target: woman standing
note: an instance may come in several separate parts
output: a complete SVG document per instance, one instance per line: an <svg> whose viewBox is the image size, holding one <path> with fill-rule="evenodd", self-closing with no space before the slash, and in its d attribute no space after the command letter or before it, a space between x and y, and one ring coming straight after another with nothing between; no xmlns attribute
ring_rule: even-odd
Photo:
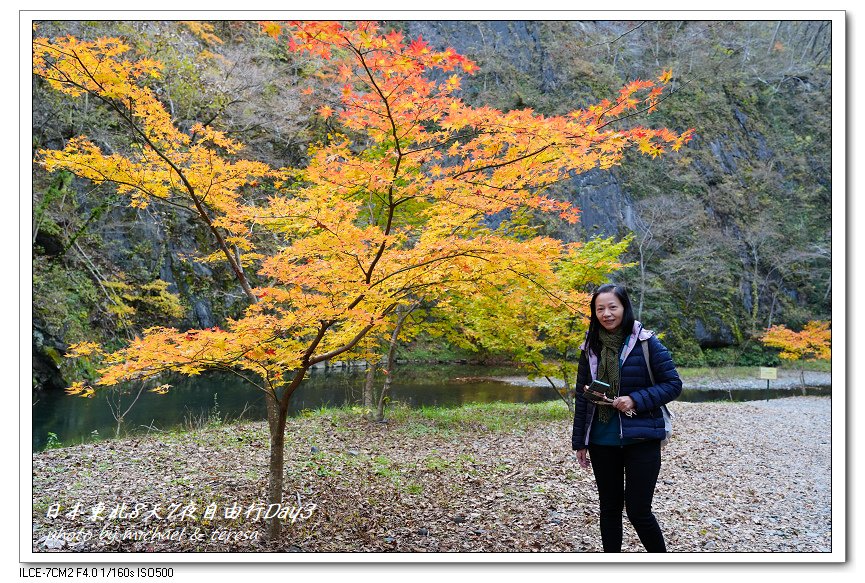
<svg viewBox="0 0 865 583"><path fill-rule="evenodd" d="M651 508L654 491L661 464L661 441L665 436L665 425L661 406L679 396L683 385L668 351L651 331L647 330L636 320L626 291L621 285L605 284L592 295L589 331L580 356L577 377L577 393L572 439L580 467L593 467L600 503L600 527L604 552L622 552L622 511L625 510L647 552L666 552L664 537ZM654 380L650 374L641 344L646 341Z"/></svg>

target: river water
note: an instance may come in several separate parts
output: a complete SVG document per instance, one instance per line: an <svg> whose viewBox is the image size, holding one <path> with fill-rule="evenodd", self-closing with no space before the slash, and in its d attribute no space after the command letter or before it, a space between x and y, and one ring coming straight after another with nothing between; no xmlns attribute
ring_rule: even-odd
<svg viewBox="0 0 865 583"><path fill-rule="evenodd" d="M166 380L173 386L167 394L161 396L144 390L124 418L122 434L192 426L206 418L261 420L266 418L264 393L230 374L222 373ZM389 398L413 406L455 406L475 402L497 402L531 403L559 399L546 380L528 381L523 374L511 368L462 365L422 365L396 367ZM69 445L114 436L118 426L112 411L129 409L138 392L138 385L106 390L91 398L69 396L61 392L34 394L32 440L34 451L44 448L50 439ZM363 368L313 370L291 398L290 414L295 415L305 410L360 402L365 375ZM800 390L778 389L711 390L686 388L679 399L687 401L730 400L756 400L802 394ZM808 390L808 395L828 395L831 391L828 386ZM383 379L380 374L376 379L379 386Z"/></svg>

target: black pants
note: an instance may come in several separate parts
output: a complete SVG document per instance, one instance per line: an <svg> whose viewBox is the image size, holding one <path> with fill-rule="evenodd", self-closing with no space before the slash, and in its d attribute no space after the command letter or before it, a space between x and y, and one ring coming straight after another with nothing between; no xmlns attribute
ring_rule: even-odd
<svg viewBox="0 0 865 583"><path fill-rule="evenodd" d="M621 552L622 540L622 511L626 508L627 515L647 552L666 552L663 535L651 508L654 491L661 464L660 440L651 440L631 445L615 446L589 445L589 455L599 493L600 509L600 527L604 552Z"/></svg>

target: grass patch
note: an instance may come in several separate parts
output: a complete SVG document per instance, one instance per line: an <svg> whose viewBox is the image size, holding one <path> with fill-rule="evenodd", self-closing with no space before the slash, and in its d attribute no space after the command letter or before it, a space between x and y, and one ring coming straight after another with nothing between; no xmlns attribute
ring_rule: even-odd
<svg viewBox="0 0 865 583"><path fill-rule="evenodd" d="M497 432L522 431L540 423L571 420L572 415L559 399L545 402L528 404L499 402L489 403L468 403L457 407L425 406L414 409L403 403L395 402L384 411L390 428L412 435L445 434L456 432L483 430ZM345 406L341 407L324 407L305 413L304 417L311 419L324 417L339 425L360 419L363 412L360 406Z"/></svg>
<svg viewBox="0 0 865 583"><path fill-rule="evenodd" d="M398 471L393 469L391 460L384 456L376 456L373 460L373 474L394 479L394 478L398 479Z"/></svg>
<svg viewBox="0 0 865 583"><path fill-rule="evenodd" d="M418 421L411 420L406 422L400 427L401 433L409 437L420 437L432 435L439 433L436 427L432 425Z"/></svg>
<svg viewBox="0 0 865 583"><path fill-rule="evenodd" d="M336 476L342 473L345 459L342 455L329 453L327 452L319 451L312 454L309 458L304 461L300 462L299 467L302 471L310 471L321 477L329 477Z"/></svg>
<svg viewBox="0 0 865 583"><path fill-rule="evenodd" d="M559 400L532 404L518 404L497 402L493 403L474 403L452 408L436 407L423 407L414 413L422 419L432 421L437 428L460 430L484 430L496 432L522 431L536 424L570 419L571 413Z"/></svg>
<svg viewBox="0 0 865 583"><path fill-rule="evenodd" d="M447 459L437 454L435 449L435 454L431 455L424 459L423 464L427 471L444 471L451 470L460 473L466 472L475 473L475 470L470 469L466 466L477 463L473 456L466 454L460 454L454 459Z"/></svg>
<svg viewBox="0 0 865 583"><path fill-rule="evenodd" d="M404 403L394 402L385 411L387 422L385 430L409 437L462 438L465 434L481 432L507 433L514 431L523 432L537 425L549 422L569 422L573 416L559 399L540 403L469 403L456 407L426 406L416 409ZM219 423L207 423L198 428L176 427L166 431L154 430L145 434L157 438L165 447L192 444L215 449L253 446L269 448L269 435L266 423L224 419ZM375 425L364 420L362 407L354 405L324 407L304 411L298 416L289 418L285 438L287 450L309 440L313 443L324 431L337 431L344 434L363 433ZM320 456L308 461L317 474L339 473L339 467L344 464L351 465L358 460L342 458L338 460L324 459ZM51 447L62 447L59 438L53 436ZM107 442L116 440L111 437L100 441ZM130 439L121 435L120 440Z"/></svg>
<svg viewBox="0 0 865 583"><path fill-rule="evenodd" d="M677 367L677 371L682 379L708 378L731 379L739 379L754 378L759 367L752 367L741 366L739 367L721 367L717 368L707 367Z"/></svg>
<svg viewBox="0 0 865 583"><path fill-rule="evenodd" d="M781 368L787 370L793 370L798 371L800 367L806 371L815 372L831 372L831 360L818 360L816 361L804 361L800 363L784 363Z"/></svg>
<svg viewBox="0 0 865 583"><path fill-rule="evenodd" d="M424 466L427 470L432 471L439 471L448 469L452 463L445 459L436 455L431 455L424 460Z"/></svg>

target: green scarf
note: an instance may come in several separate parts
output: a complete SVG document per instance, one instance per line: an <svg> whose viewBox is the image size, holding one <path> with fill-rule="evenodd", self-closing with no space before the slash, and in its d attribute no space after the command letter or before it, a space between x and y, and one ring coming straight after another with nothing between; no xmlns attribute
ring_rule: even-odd
<svg viewBox="0 0 865 583"><path fill-rule="evenodd" d="M597 379L610 385L606 395L613 400L618 395L619 385L619 356L626 334L621 327L613 332L608 331L602 327L599 331L599 337L601 344L601 351L598 364ZM599 420L605 424L610 420L613 414L613 406L599 406Z"/></svg>

